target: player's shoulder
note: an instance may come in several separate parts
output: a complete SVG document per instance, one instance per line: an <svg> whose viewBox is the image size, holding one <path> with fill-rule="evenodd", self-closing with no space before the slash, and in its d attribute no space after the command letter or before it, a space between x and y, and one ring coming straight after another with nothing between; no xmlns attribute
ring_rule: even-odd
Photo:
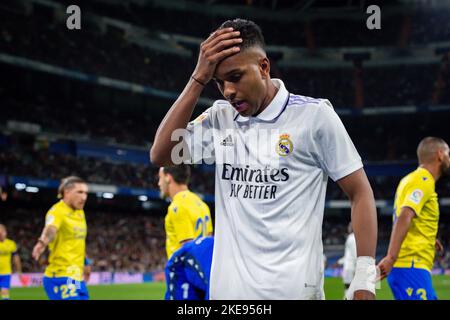
<svg viewBox="0 0 450 320"><path fill-rule="evenodd" d="M51 206L47 213L50 214L56 214L61 212L63 208L62 205L61 201L60 201L56 203Z"/></svg>
<svg viewBox="0 0 450 320"><path fill-rule="evenodd" d="M47 211L47 215L63 215L69 211L69 207L68 209L67 204L66 206L62 200L56 203Z"/></svg>
<svg viewBox="0 0 450 320"><path fill-rule="evenodd" d="M238 113L231 105L227 100L220 99L215 101L210 109L212 114L216 117L219 118L234 118L237 114Z"/></svg>
<svg viewBox="0 0 450 320"><path fill-rule="evenodd" d="M176 214L180 212L185 211L186 209L187 202L185 197L177 197L173 199L168 209L170 213Z"/></svg>
<svg viewBox="0 0 450 320"><path fill-rule="evenodd" d="M315 98L307 96L298 95L294 94L290 94L288 103L286 107L286 111L289 118L295 118L300 116L304 118L306 116L309 120L306 122L313 128L317 129L324 125L328 124L331 120L332 121L336 120L336 114L333 107L332 103L328 99L320 98Z"/></svg>
<svg viewBox="0 0 450 320"><path fill-rule="evenodd" d="M10 246L16 246L16 242L14 240L7 238L6 237L5 242L6 244Z"/></svg>
<svg viewBox="0 0 450 320"><path fill-rule="evenodd" d="M422 168L419 168L411 172L402 179L403 183L407 183L412 184L424 186L431 187L434 185L434 181L430 176L430 175L426 170Z"/></svg>
<svg viewBox="0 0 450 320"><path fill-rule="evenodd" d="M195 203L197 204L201 203L200 204L204 203L204 202L199 194L198 194L194 192L190 191L186 194L186 198L190 201Z"/></svg>
<svg viewBox="0 0 450 320"><path fill-rule="evenodd" d="M216 100L209 108L204 111L197 117L188 124L191 125L195 125L203 122L208 121L212 123L216 123L216 120L229 119L234 119L237 113L227 100Z"/></svg>
<svg viewBox="0 0 450 320"><path fill-rule="evenodd" d="M300 108L310 111L315 112L319 111L324 108L329 108L333 109L331 102L327 99L321 98L317 98L295 94L290 93L288 102L287 107L289 109L294 109L298 110Z"/></svg>
<svg viewBox="0 0 450 320"><path fill-rule="evenodd" d="M414 189L413 194L419 197L425 193L428 194L434 192L435 188L435 184L433 179L425 172L420 168L410 173L403 178L400 183L402 187L403 192L410 192L410 190Z"/></svg>

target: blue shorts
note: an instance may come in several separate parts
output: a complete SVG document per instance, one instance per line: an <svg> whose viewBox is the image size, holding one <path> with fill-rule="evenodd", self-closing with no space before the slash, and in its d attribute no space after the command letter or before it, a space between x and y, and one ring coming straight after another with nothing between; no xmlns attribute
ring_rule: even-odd
<svg viewBox="0 0 450 320"><path fill-rule="evenodd" d="M432 281L430 272L424 269L412 268L393 268L390 273L387 279L392 292L396 300L438 300L438 299L432 285Z"/></svg>
<svg viewBox="0 0 450 320"><path fill-rule="evenodd" d="M0 275L0 289L10 289L11 275Z"/></svg>
<svg viewBox="0 0 450 320"><path fill-rule="evenodd" d="M85 281L76 281L70 278L66 277L56 277L52 278L44 276L43 281L43 285L47 295L50 300L88 300L89 296Z"/></svg>

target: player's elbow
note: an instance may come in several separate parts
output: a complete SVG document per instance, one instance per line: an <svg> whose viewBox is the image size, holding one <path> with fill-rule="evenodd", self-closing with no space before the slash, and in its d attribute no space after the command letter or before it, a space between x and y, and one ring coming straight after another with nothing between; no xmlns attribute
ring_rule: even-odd
<svg viewBox="0 0 450 320"><path fill-rule="evenodd" d="M162 166L162 159L161 155L153 145L149 153L150 158L150 162L155 166Z"/></svg>
<svg viewBox="0 0 450 320"><path fill-rule="evenodd" d="M153 145L151 149L150 150L150 162L155 166L159 167L163 166L168 165L171 163L161 150Z"/></svg>

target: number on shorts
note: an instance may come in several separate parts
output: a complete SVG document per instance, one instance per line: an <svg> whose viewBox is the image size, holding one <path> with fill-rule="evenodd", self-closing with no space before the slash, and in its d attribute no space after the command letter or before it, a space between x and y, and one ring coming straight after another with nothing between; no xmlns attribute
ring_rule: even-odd
<svg viewBox="0 0 450 320"><path fill-rule="evenodd" d="M61 295L62 299L66 299L70 297L77 297L76 286L72 284L68 286L66 285L61 285L60 287Z"/></svg>
<svg viewBox="0 0 450 320"><path fill-rule="evenodd" d="M181 286L183 290L183 299L188 299L188 293L189 287L189 283L183 283Z"/></svg>
<svg viewBox="0 0 450 320"><path fill-rule="evenodd" d="M426 290L422 288L416 290L416 294L423 300L427 300L427 297Z"/></svg>

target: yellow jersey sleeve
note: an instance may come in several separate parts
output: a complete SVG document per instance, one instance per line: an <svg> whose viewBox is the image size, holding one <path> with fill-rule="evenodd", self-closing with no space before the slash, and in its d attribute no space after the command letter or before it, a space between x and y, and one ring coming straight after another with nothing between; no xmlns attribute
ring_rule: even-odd
<svg viewBox="0 0 450 320"><path fill-rule="evenodd" d="M171 214L173 218L172 220L173 224L174 232L176 235L178 242L180 242L189 239L195 239L195 234L194 229L192 224L189 211L183 206L170 206L169 209L169 214Z"/></svg>
<svg viewBox="0 0 450 320"><path fill-rule="evenodd" d="M433 185L431 181L427 180L424 181L418 177L407 182L403 190L404 193L403 200L399 205L399 210L403 207L409 207L414 210L415 214L419 217L425 204L431 196L433 192Z"/></svg>
<svg viewBox="0 0 450 320"><path fill-rule="evenodd" d="M45 220L45 226L49 226L50 225L55 227L59 230L63 220L63 213L54 206L47 212Z"/></svg>

